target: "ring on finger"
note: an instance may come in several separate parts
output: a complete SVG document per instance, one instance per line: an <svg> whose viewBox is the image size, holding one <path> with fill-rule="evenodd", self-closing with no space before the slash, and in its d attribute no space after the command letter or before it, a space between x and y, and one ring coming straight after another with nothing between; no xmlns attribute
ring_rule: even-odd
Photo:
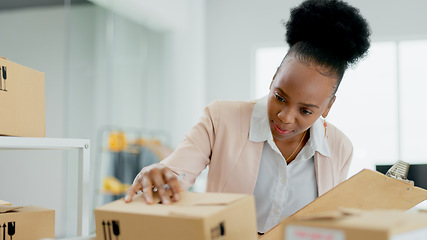
<svg viewBox="0 0 427 240"><path fill-rule="evenodd" d="M153 191L156 192L160 189L169 190L170 188L169 184L164 184L160 185L156 187L153 188Z"/></svg>

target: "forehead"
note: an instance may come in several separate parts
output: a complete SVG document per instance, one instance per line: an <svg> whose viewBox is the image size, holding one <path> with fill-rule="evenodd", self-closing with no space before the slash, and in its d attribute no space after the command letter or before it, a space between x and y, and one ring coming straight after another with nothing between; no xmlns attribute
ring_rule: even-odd
<svg viewBox="0 0 427 240"><path fill-rule="evenodd" d="M292 59L290 59L282 64L275 77L272 84L272 88L277 88L284 92L292 98L298 99L306 101L310 101L309 103L317 102L318 104L326 99L330 99L336 82L336 78L329 77L321 74L322 69L320 67L308 65Z"/></svg>

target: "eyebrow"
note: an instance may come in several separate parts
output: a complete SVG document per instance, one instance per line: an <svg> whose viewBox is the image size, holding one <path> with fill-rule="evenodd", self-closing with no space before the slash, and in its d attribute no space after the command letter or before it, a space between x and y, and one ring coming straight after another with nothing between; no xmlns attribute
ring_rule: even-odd
<svg viewBox="0 0 427 240"><path fill-rule="evenodd" d="M312 107L320 109L319 106L313 104L301 103L297 103L306 107ZM290 98L289 95L288 95L281 89L277 87L275 88L280 91L286 98Z"/></svg>

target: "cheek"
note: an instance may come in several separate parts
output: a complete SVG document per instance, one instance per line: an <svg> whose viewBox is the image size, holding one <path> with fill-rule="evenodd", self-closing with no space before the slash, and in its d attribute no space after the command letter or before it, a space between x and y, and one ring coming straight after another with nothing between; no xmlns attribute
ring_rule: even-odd
<svg viewBox="0 0 427 240"><path fill-rule="evenodd" d="M270 118L277 115L281 110L281 106L280 105L273 102L269 102L267 106L267 114L269 117Z"/></svg>

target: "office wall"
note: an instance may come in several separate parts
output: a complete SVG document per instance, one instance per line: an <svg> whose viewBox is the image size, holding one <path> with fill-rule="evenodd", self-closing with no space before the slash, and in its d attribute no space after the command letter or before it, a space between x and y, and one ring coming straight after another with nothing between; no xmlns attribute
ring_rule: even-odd
<svg viewBox="0 0 427 240"><path fill-rule="evenodd" d="M206 0L163 0L159 1L113 0L92 0L90 1L104 7L109 10L134 22L163 33L163 40L165 64L165 69L152 68L151 72L146 74L152 76L155 71L163 71L162 76L168 80L156 84L151 80L146 87L151 90L143 94L149 95L150 103L144 115L144 119L147 123L146 127L157 129L165 129L170 138L167 142L170 146L174 147L183 139L185 135L198 120L205 104L205 51L205 35L206 27L205 22ZM161 44L156 42L150 44ZM164 105L159 105L160 101Z"/></svg>
<svg viewBox="0 0 427 240"><path fill-rule="evenodd" d="M207 93L206 101L209 102L215 99L251 99L252 93L251 84L254 80L254 66L253 49L262 46L281 46L285 44L284 37L284 29L281 24L282 19L288 20L289 14L289 9L297 5L301 1L293 0L284 1L280 0L250 1L236 0L231 1L223 0L207 1L207 23L206 27L207 31L206 39L207 59L207 81L206 85ZM427 37L427 15L425 11L427 7L427 1L421 0L406 1L394 0L348 0L351 4L359 8L372 27L373 35L372 40L382 40L416 38L422 36Z"/></svg>
<svg viewBox="0 0 427 240"><path fill-rule="evenodd" d="M65 37L66 28L64 28L66 22L65 11L61 8L41 8L29 10L0 12L0 20L3 24L0 51L1 56L8 58L13 61L40 71L45 72L46 129L46 135L50 137L63 137L65 128L64 123L65 111L64 106L65 80L64 82L66 44ZM64 180L64 154L60 151L1 151L0 160L1 164L0 175L2 182L10 182L0 186L1 198L7 199L17 205L25 205L32 204L57 209L56 216L57 222L62 222L64 210L62 205L65 201ZM59 225L56 232L63 232L63 228Z"/></svg>
<svg viewBox="0 0 427 240"><path fill-rule="evenodd" d="M76 5L69 9L59 6L0 12L0 20L5 26L2 30L2 43L0 47L0 55L22 64L46 73L46 137L56 137L87 138L91 140L92 175L91 184L95 182L96 161L100 150L99 134L105 126L145 129L164 129L168 134L168 143L173 147L183 138L185 134L198 119L203 108L204 90L204 45L202 41L204 28L204 1L196 1L191 7L185 5L185 13L180 13L193 20L156 29L152 23L150 29L132 19L93 5ZM76 179L76 153L69 154L61 151L12 153L2 151L0 156L1 170L0 174L2 181L8 179L12 184L0 186L1 198L19 205L32 204L57 209L57 236L72 236L76 224L65 213L65 208L76 204L75 200L66 198L75 195L75 184L70 184L66 181ZM98 186L92 185L93 189L97 191Z"/></svg>

